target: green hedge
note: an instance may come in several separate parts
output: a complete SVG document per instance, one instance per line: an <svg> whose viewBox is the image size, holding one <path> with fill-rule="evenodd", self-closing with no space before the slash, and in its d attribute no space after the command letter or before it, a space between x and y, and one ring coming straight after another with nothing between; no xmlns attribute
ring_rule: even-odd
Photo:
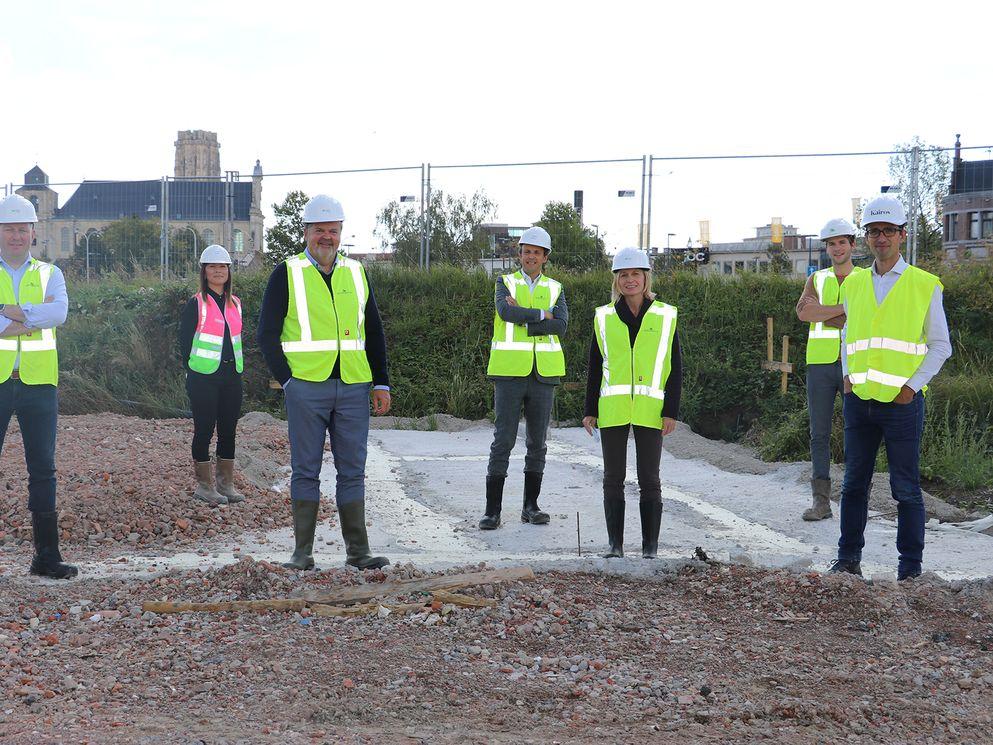
<svg viewBox="0 0 993 745"><path fill-rule="evenodd" d="M684 363L684 380L681 418L702 434L736 440L761 416L765 431L794 432L792 445L784 435L779 454L796 457L798 449L806 451L803 356L806 327L796 319L793 309L802 287L801 280L763 274L747 274L732 278L677 272L655 278L655 289L662 300L677 306ZM63 374L62 409L74 413L111 410L165 417L188 409L176 347L176 331L181 310L194 284L110 280L70 286L70 318L58 334ZM492 406L492 388L485 376L493 309L493 279L444 266L427 272L375 267L369 272L386 328L396 415L417 417L440 411L467 418L487 417ZM988 265L975 265L945 274L946 303L956 354L934 384L934 400L948 404L953 419L962 408L988 428L993 390L988 363L993 357L993 269ZM610 273L572 275L549 272L563 281L570 310L570 328L563 340L567 363L566 381L582 385L560 389L557 415L564 420L581 418L594 307L609 301ZM268 389L269 376L254 341L255 323L267 275L237 275L234 289L243 301L246 318L245 408L279 412L282 393ZM760 363L766 356L766 316L774 317L776 359L784 333L791 336L790 360L798 364L798 374L790 376L789 395L779 396L779 375L761 370Z"/></svg>

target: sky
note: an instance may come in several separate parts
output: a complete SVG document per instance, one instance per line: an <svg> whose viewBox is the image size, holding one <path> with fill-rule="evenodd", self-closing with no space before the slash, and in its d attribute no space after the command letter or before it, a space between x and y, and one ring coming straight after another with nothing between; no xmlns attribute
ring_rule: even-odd
<svg viewBox="0 0 993 745"><path fill-rule="evenodd" d="M388 201L420 193L420 165L432 163L432 188L469 195L480 188L499 205L495 221L524 226L536 221L547 201L571 201L575 188L585 191L585 223L597 226L610 248L637 244L641 205L641 157L885 151L918 135L926 143L951 147L959 132L964 146L993 145L993 102L989 48L993 3L849 2L658 3L632 2L457 2L295 3L111 1L86 3L34 0L6 6L0 33L0 78L4 102L0 126L0 183L21 183L24 173L38 163L55 183L95 179L153 179L172 174L177 130L204 129L219 133L222 169L250 174L257 157L267 174L413 166L413 170L313 176L266 176L262 194L267 213L292 189L335 195L346 208L345 238L362 249L376 244L375 215ZM851 215L852 197L869 197L889 182L886 156L780 160L655 161L652 197L652 245L683 245L699 238L699 220L709 220L713 242L738 241L775 217L813 234L831 217ZM456 169L444 165L631 158L631 163ZM993 157L987 149L964 153L973 160ZM63 205L73 189L58 187ZM634 198L617 197L618 190L635 190Z"/></svg>

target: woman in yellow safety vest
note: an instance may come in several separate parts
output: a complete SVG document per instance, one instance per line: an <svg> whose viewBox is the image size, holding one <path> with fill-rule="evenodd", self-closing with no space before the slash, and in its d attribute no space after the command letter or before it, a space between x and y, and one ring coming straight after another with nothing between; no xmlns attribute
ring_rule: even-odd
<svg viewBox="0 0 993 745"><path fill-rule="evenodd" d="M651 288L651 266L647 255L639 249L625 248L617 252L613 261L612 303L596 308L594 320L594 335L590 350L588 379L583 424L588 433L600 439L604 461L603 494L609 545L605 558L623 558L624 517L625 513L624 490L629 428L634 430L642 532L642 557L656 558L662 511L660 475L662 437L675 430L681 390L681 356L676 328L677 312L675 307L656 300Z"/></svg>
<svg viewBox="0 0 993 745"><path fill-rule="evenodd" d="M183 312L179 334L180 354L186 369L186 385L194 421L192 452L197 485L193 497L214 506L245 500L234 484L234 466L236 426L241 412L243 359L242 346L242 312L240 300L232 294L231 257L221 245L210 245L202 253L200 259L200 289L188 302ZM209 450L215 429L217 433L216 459L216 481L212 473Z"/></svg>

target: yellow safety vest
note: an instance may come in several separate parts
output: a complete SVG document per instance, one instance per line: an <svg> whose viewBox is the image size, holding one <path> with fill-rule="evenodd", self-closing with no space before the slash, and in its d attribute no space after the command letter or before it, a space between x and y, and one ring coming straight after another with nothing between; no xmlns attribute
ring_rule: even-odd
<svg viewBox="0 0 993 745"><path fill-rule="evenodd" d="M527 326L503 321L495 312L493 324L493 334L487 374L492 376L523 377L529 376L536 365L538 374L544 377L559 377L565 375L565 359L559 339L557 335L528 336ZM519 271L500 277L508 290L520 307L541 309L547 311L553 308L562 291L562 286L558 281L545 277L538 280L533 293L523 273Z"/></svg>
<svg viewBox="0 0 993 745"><path fill-rule="evenodd" d="M810 323L806 352L806 364L834 364L840 357L841 330L826 325L822 322ZM840 284L832 267L817 271L812 276L812 283L820 305L840 305ZM849 277L864 270L860 267L854 267Z"/></svg>
<svg viewBox="0 0 993 745"><path fill-rule="evenodd" d="M320 270L303 253L286 260L289 297L280 340L293 377L318 382L328 380L340 355L340 379L346 383L372 382L372 376L365 350L365 310L369 293L367 278L361 264L339 253L331 276L332 294Z"/></svg>
<svg viewBox="0 0 993 745"><path fill-rule="evenodd" d="M598 427L604 427L631 424L658 429L662 429L662 411L665 395L665 385L671 371L672 343L676 332L677 308L655 300L646 311L632 349L628 327L618 316L614 304L598 307L595 312L594 331L598 346L603 357L602 378L598 404Z"/></svg>
<svg viewBox="0 0 993 745"><path fill-rule="evenodd" d="M58 359L55 329L34 329L31 333L13 337L0 337L0 382L4 382L11 377L15 361L20 353L19 376L22 383L34 385L47 384L58 385ZM17 295L15 295L11 276L6 271L0 271L0 304L44 304L48 283L53 271L53 265L31 258L29 266L21 278Z"/></svg>
<svg viewBox="0 0 993 745"><path fill-rule="evenodd" d="M848 376L855 394L862 399L891 402L917 370L927 353L924 323L935 288L941 286L939 277L913 266L908 266L884 299L882 305L877 305L872 282L872 271L866 271L848 278L841 287L841 297L847 301L846 344L846 360Z"/></svg>

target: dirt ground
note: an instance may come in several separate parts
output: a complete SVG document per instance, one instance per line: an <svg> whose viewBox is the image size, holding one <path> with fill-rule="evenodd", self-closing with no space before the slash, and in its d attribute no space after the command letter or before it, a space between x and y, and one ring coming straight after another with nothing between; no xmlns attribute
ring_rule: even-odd
<svg viewBox="0 0 993 745"><path fill-rule="evenodd" d="M934 575L903 583L686 560L660 561L638 576L541 569L534 580L469 588L464 593L497 601L492 608L463 608L435 603L423 593L399 599L426 605L413 613L379 611L356 618L322 618L310 611L157 614L141 610L147 600L213 601L300 597L304 592L427 575L411 563L367 573L334 567L301 574L248 556L227 567L175 571L157 576L82 576L71 582L39 581L25 575L30 548L20 437L10 435L0 462L0 741L14 743L302 743L335 742L435 743L606 742L993 743L993 580L948 583ZM259 536L290 523L287 495L268 486L285 477L286 429L266 416L250 415L239 428L239 483L250 499L236 509L211 509L189 501L189 422L108 417L63 417L59 442L59 497L65 550L75 560L94 560L133 552L208 551L220 537Z"/></svg>

